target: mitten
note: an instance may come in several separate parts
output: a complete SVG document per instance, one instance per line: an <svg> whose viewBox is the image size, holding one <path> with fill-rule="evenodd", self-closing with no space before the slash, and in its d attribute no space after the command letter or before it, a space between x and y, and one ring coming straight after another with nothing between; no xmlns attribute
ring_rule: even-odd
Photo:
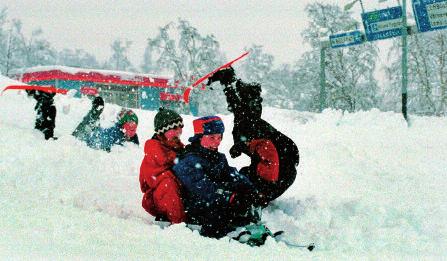
<svg viewBox="0 0 447 261"><path fill-rule="evenodd" d="M246 153L248 150L247 145L243 142L239 142L235 144L230 148L230 155L232 158L236 158L240 156L242 153Z"/></svg>

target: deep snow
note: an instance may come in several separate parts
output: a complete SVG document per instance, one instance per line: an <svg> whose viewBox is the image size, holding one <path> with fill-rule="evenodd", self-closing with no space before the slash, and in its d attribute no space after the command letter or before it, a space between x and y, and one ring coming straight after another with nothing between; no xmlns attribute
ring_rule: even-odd
<svg viewBox="0 0 447 261"><path fill-rule="evenodd" d="M111 153L93 150L69 135L90 107L90 100L60 95L55 96L57 111L55 135L60 138L55 141L45 141L41 133L33 129L35 113L33 109L35 101L19 91L5 91L0 100L0 259L52 259L215 260L296 260L300 257L317 260L338 259L362 259L389 260L446 259L447 177L447 118L411 116L411 128L407 126L400 114L375 110L350 114L329 110L319 114L265 108L263 118L293 139L300 149L301 161L295 183L287 192L263 212L263 221L273 230L285 230L287 238L296 242L317 244L314 252L291 248L270 239L261 247L250 247L224 238L220 240L204 238L188 229L182 224L162 228L140 206L141 199L138 178L144 143L152 134L154 112L137 110L140 122L138 129L141 145L114 146ZM222 115L227 130L220 151L227 152L231 146L232 116ZM101 120L102 126L109 126L120 108L107 103ZM184 116L186 124L182 138L185 143L192 134L191 116ZM231 165L242 167L248 163L248 157L232 159L228 156ZM0 76L0 90L12 82L8 78Z"/></svg>

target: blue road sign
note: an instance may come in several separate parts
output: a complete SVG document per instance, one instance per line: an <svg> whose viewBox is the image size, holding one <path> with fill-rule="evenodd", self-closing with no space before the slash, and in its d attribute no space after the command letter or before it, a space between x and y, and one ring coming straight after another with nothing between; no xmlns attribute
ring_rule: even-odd
<svg viewBox="0 0 447 261"><path fill-rule="evenodd" d="M425 32L434 30L443 29L447 28L447 0L413 0L413 10L415 18L419 32Z"/></svg>
<svg viewBox="0 0 447 261"><path fill-rule="evenodd" d="M362 35L360 31L351 31L353 32L348 32L329 36L330 44L332 48L346 47L349 46L360 44L363 42Z"/></svg>
<svg viewBox="0 0 447 261"><path fill-rule="evenodd" d="M401 6L394 7L365 13L362 14L363 25L364 25L366 37L368 41L372 41L377 40L390 38L402 35L402 14L403 14Z"/></svg>

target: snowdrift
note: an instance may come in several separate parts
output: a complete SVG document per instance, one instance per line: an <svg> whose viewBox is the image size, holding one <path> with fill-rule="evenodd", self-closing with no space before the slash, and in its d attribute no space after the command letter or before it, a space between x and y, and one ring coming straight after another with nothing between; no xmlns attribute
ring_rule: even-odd
<svg viewBox="0 0 447 261"><path fill-rule="evenodd" d="M356 258L365 259L446 259L447 175L447 122L446 118L426 117L411 117L413 123L409 129L400 114L375 110L350 114L330 110L317 114L266 108L262 117L295 141L300 149L301 161L295 183L287 192L263 212L263 219L271 230L285 230L287 239L297 242L317 244L314 252L291 248L269 239L263 247L250 247L224 238L220 240L204 238L180 224L163 228L141 208L141 194L138 181L139 168L143 155L143 144L152 134L154 112L136 110L140 120L138 131L142 145L115 146L110 153L91 149L69 135L90 108L89 99L76 99L69 95L56 95L55 100L57 112L55 135L60 138L55 141L45 141L41 133L33 129L35 114L33 110L35 101L19 91L6 91L0 98L0 259L27 259L32 258L57 259L210 260L296 260L301 257L319 260ZM232 115L221 115L227 128L221 148L221 152L227 152L231 146ZM120 108L107 103L101 119L102 126L110 126ZM193 133L191 116L184 116L186 124L182 138L185 143ZM231 165L241 167L248 164L248 157L233 159L228 156ZM0 75L0 89L15 82Z"/></svg>

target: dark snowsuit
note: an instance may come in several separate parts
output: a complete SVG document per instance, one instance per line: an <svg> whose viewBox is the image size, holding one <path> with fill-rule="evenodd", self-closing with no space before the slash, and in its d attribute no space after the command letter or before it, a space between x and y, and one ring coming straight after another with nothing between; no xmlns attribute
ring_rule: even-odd
<svg viewBox="0 0 447 261"><path fill-rule="evenodd" d="M55 93L49 93L41 91L31 90L32 91L27 91L28 95L32 96L36 101L35 109L36 113L35 129L39 130L43 133L46 140L54 137L54 133L56 114L56 107L54 106L54 102L53 98L55 95Z"/></svg>
<svg viewBox="0 0 447 261"><path fill-rule="evenodd" d="M241 169L240 172L249 177L256 187L265 197L265 204L275 199L284 193L293 183L296 177L296 167L299 161L298 150L294 142L289 138L278 131L265 121L259 118L255 118L248 120L235 121L233 134L235 145L231 151L232 156L237 156L241 153L247 154L251 159L251 164ZM267 151L263 153L263 148L268 147L269 142L274 145ZM248 144L239 139L242 137L247 138Z"/></svg>
<svg viewBox="0 0 447 261"><path fill-rule="evenodd" d="M219 238L238 227L257 221L255 216L250 216L249 210L250 206L231 201L236 197L240 198L253 193L254 188L251 182L244 176L239 174L235 168L229 166L225 155L217 151L209 150L200 146L198 141L186 146L184 153L180 157L179 161L173 168L175 174L182 185L182 193L189 223L198 224L202 225L201 235Z"/></svg>
<svg viewBox="0 0 447 261"><path fill-rule="evenodd" d="M230 153L233 158L237 157L243 153L247 154L251 159L251 165L240 169L241 174L247 175L264 198L259 200L259 202L265 201L261 205L265 206L271 201L283 194L292 184L296 177L296 167L299 162L299 152L295 143L289 138L277 130L265 120L261 119L262 109L261 86L258 84L247 84L235 77L234 70L230 67L215 73L209 80L208 84L218 81L225 86L224 93L226 95L228 106L228 110L234 114L234 125L232 133L233 134L234 144L230 151Z"/></svg>
<svg viewBox="0 0 447 261"><path fill-rule="evenodd" d="M104 102L102 98L100 97L96 97L92 102L92 107L90 110L73 132L72 135L79 139L79 140L86 141L95 128L99 127L99 118L104 108Z"/></svg>

